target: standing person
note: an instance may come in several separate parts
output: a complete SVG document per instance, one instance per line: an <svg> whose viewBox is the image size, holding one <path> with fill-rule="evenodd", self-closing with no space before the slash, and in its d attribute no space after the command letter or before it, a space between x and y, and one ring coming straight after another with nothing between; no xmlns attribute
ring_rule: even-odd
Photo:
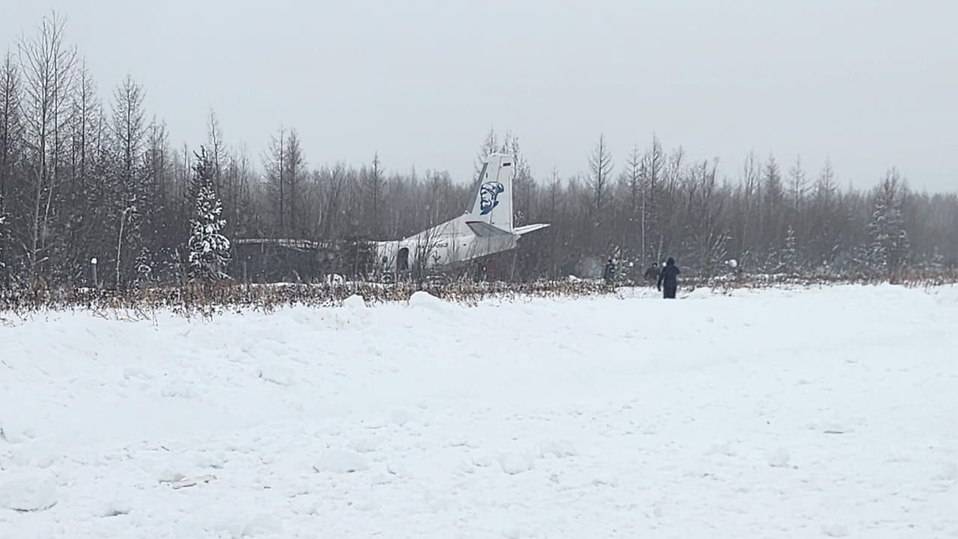
<svg viewBox="0 0 958 539"><path fill-rule="evenodd" d="M653 286L658 280L660 272L659 267L657 263L652 263L649 267L645 272L643 276L646 281L647 281L649 286Z"/></svg>
<svg viewBox="0 0 958 539"><path fill-rule="evenodd" d="M677 290L678 282L677 278L680 273L679 269L675 264L674 258L669 257L664 268L660 272L657 283L657 288L662 291L665 299L675 299Z"/></svg>
<svg viewBox="0 0 958 539"><path fill-rule="evenodd" d="M603 278L607 286L611 287L614 281L616 269L615 264L612 258L610 257L604 269L603 274Z"/></svg>

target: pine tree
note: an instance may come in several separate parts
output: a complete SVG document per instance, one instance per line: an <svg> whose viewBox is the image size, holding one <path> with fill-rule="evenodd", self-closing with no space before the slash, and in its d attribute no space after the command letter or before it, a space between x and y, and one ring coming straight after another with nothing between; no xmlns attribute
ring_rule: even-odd
<svg viewBox="0 0 958 539"><path fill-rule="evenodd" d="M799 258L797 237L793 227L790 224L787 229L784 248L781 254L781 260L783 268L786 272L793 273L799 271Z"/></svg>
<svg viewBox="0 0 958 539"><path fill-rule="evenodd" d="M4 252L5 240L8 234L8 219L4 207L4 201L2 196L0 196L0 275L4 274L6 268L5 257L6 253ZM0 287L4 285L5 280L0 279Z"/></svg>
<svg viewBox="0 0 958 539"><path fill-rule="evenodd" d="M781 175L778 165L774 158L770 157L765 166L763 182L763 199L762 203L763 209L762 222L760 227L763 231L764 243L769 253L769 258L774 260L774 252L783 242L785 210L785 192ZM771 267L767 269L776 269Z"/></svg>
<svg viewBox="0 0 958 539"><path fill-rule="evenodd" d="M227 223L222 217L222 205L215 191L214 180L215 166L205 148L201 147L200 152L196 155L196 162L193 167L192 189L195 194L194 217L191 221L191 234L188 245L189 249L189 269L191 279L209 282L226 278L225 268L230 258L230 242L221 232Z"/></svg>
<svg viewBox="0 0 958 539"><path fill-rule="evenodd" d="M901 210L900 189L900 180L897 172L892 170L886 176L876 193L873 213L868 227L871 238L869 249L869 265L873 271L889 278L893 279L905 261L909 247L909 242Z"/></svg>

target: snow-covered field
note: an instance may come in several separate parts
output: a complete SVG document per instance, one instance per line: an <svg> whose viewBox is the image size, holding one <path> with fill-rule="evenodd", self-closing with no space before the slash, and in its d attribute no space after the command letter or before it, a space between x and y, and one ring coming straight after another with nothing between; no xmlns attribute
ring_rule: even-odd
<svg viewBox="0 0 958 539"><path fill-rule="evenodd" d="M365 307L355 298L342 308L285 310L269 315L251 313L190 321L163 314L153 321L116 321L76 312L0 322L0 538L405 537L868 537L907 538L958 537L958 288L847 287L738 293L730 297L700 293L672 303L627 291L624 299L544 300L462 307L419 295L408 304Z"/></svg>

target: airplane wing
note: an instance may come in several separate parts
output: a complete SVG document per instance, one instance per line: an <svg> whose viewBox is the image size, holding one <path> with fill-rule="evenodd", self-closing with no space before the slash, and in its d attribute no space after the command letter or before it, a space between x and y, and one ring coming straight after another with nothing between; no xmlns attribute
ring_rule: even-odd
<svg viewBox="0 0 958 539"><path fill-rule="evenodd" d="M466 225L471 229L476 236L481 237L490 237L500 235L511 235L511 233L488 223L481 221L466 221Z"/></svg>

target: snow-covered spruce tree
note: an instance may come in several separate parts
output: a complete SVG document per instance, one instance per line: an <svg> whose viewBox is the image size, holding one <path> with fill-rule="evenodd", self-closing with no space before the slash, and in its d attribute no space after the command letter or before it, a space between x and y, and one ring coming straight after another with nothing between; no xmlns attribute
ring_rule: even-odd
<svg viewBox="0 0 958 539"><path fill-rule="evenodd" d="M153 273L154 256L149 246L144 244L134 262L135 273L134 282L134 286L139 287L145 286L149 282L154 279Z"/></svg>
<svg viewBox="0 0 958 539"><path fill-rule="evenodd" d="M227 222L222 217L222 204L216 193L213 180L214 176L214 165L205 148L201 147L200 152L196 154L196 162L193 167L193 176L191 182L191 190L194 194L194 216L191 220L191 235L188 242L189 254L189 269L190 279L194 281L210 282L226 278L225 268L230 258L230 241L221 233Z"/></svg>
<svg viewBox="0 0 958 539"><path fill-rule="evenodd" d="M795 273L799 271L799 258L797 237L793 227L789 225L786 231L784 248L781 252L781 261L783 270L788 273Z"/></svg>
<svg viewBox="0 0 958 539"><path fill-rule="evenodd" d="M4 251L5 241L8 234L8 219L5 212L2 196L0 198L0 276L2 276L6 270L5 257L6 253ZM0 279L0 287L2 287L5 281L4 279Z"/></svg>
<svg viewBox="0 0 958 539"><path fill-rule="evenodd" d="M910 247L901 211L900 180L897 172L892 170L886 176L875 195L874 209L868 229L871 240L869 248L869 264L872 271L881 276L893 280L905 262Z"/></svg>
<svg viewBox="0 0 958 539"><path fill-rule="evenodd" d="M144 233L150 222L149 213L151 203L155 202L148 187L143 158L143 145L146 134L143 105L144 89L129 76L115 89L112 110L111 149L115 191L112 198L118 227L117 232L115 268L115 287L124 289L132 281L139 281L137 267L142 262L141 255L147 243Z"/></svg>
<svg viewBox="0 0 958 539"><path fill-rule="evenodd" d="M930 263L930 267L933 272L937 274L941 272L946 267L944 255L943 257L938 246L935 246L933 252Z"/></svg>

